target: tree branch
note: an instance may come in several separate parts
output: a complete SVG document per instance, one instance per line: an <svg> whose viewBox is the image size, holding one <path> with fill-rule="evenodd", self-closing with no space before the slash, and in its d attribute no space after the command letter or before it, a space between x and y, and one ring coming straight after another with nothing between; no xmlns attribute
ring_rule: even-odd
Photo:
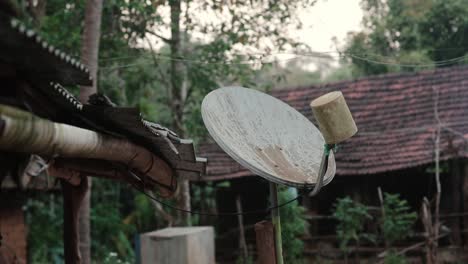
<svg viewBox="0 0 468 264"><path fill-rule="evenodd" d="M162 36L157 33L154 32L147 29L146 28L145 32L150 34L160 39L164 42L168 44L169 44L173 41L170 39L166 38Z"/></svg>

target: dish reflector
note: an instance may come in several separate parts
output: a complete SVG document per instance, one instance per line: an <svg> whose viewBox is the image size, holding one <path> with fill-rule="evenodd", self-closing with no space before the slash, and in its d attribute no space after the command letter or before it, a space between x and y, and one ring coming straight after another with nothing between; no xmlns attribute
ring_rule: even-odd
<svg viewBox="0 0 468 264"><path fill-rule="evenodd" d="M206 127L213 138L222 149L236 161L254 173L273 182L299 188L313 188L317 182L322 158L324 154L324 139L320 132L307 118L285 103L267 94L251 89L240 87L225 87L210 92L204 99L202 105L202 117ZM328 177L323 180L323 185L329 184L333 177Z"/></svg>

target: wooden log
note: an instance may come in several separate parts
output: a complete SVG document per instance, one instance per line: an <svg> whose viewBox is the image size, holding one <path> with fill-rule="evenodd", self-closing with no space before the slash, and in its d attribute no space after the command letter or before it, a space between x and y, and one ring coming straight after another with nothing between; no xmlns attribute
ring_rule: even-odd
<svg viewBox="0 0 468 264"><path fill-rule="evenodd" d="M353 136L357 132L357 128L353 118L344 98L343 94L339 91L334 91L321 96L312 101L310 105L313 111L315 118L318 122L321 131L327 144L337 144Z"/></svg>
<svg viewBox="0 0 468 264"><path fill-rule="evenodd" d="M276 264L276 257L274 231L274 227L272 223L268 221L262 221L255 224L256 241L258 258L257 261L258 264Z"/></svg>
<svg viewBox="0 0 468 264"><path fill-rule="evenodd" d="M163 184L167 186L172 186L173 182L173 170L167 163L144 148L125 139L116 138L89 130L64 124L56 123L37 117L30 113L8 106L0 105L0 149L8 151L30 153L54 157L99 159L120 162L148 177L146 177L148 184L153 185L157 183ZM162 187L159 190L161 196L169 197L174 194L174 190Z"/></svg>

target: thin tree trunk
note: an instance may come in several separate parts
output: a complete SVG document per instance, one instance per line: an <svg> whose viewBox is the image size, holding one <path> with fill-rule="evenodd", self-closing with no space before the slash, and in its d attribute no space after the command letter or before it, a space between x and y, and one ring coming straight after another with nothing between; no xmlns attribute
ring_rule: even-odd
<svg viewBox="0 0 468 264"><path fill-rule="evenodd" d="M85 18L81 55L82 62L87 66L93 79L92 87L80 87L80 97L81 102L86 103L90 95L97 92L97 80L98 58L100 34L102 9L103 1L101 0L87 0ZM86 195L84 196L79 214L79 229L80 249L82 256L82 263L87 264L91 263L90 213L91 178L88 179L89 186Z"/></svg>
<svg viewBox="0 0 468 264"><path fill-rule="evenodd" d="M438 246L438 241L440 222L439 216L440 214L441 187L440 176L440 140L441 126L441 122L439 118L438 106L439 102L439 91L433 86L433 90L435 94L434 107L434 115L437 122L437 126L434 145L435 143L435 161L434 159L435 165L436 192L435 201L435 218L434 222L433 244L434 245L433 258L434 263L438 263L438 254L437 250Z"/></svg>
<svg viewBox="0 0 468 264"><path fill-rule="evenodd" d="M170 101L171 99L170 105L172 114L173 128L181 137L185 136L185 130L183 124L184 94L186 94L183 88L184 79L183 78L184 67L181 61L176 59L177 60L171 60L170 73ZM171 19L171 34L170 47L171 57L176 58L181 58L181 32L180 27L181 5L181 0L169 0ZM178 206L186 210L191 210L190 197L190 188L189 181L181 178L180 185L179 196L177 200ZM179 211L178 219L180 225L190 225L190 214L184 213Z"/></svg>

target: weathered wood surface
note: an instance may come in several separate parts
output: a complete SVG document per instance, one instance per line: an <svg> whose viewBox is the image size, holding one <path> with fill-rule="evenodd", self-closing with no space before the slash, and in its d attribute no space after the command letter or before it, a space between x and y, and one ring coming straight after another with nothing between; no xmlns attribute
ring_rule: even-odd
<svg viewBox="0 0 468 264"><path fill-rule="evenodd" d="M268 221L262 221L255 224L256 241L258 258L257 259L257 264L276 264L276 255L275 246L274 227L272 223Z"/></svg>
<svg viewBox="0 0 468 264"><path fill-rule="evenodd" d="M147 180L147 184L154 184L154 182L168 186L173 186L173 172L171 168L167 163L144 148L125 139L116 138L73 126L51 122L15 108L0 105L0 149L8 151L31 153L40 154L47 156L58 156L68 158L78 158L99 159L120 162L126 165L131 169L137 170L142 175L148 175L143 180ZM160 187L159 190L162 196L171 196L175 191L169 188Z"/></svg>
<svg viewBox="0 0 468 264"><path fill-rule="evenodd" d="M74 186L64 180L61 182L63 198L64 221L63 234L64 247L65 263L70 264L79 264L81 261L81 257L79 247L78 217L78 213L81 205L81 203L88 188L88 179L84 176L81 181L79 186Z"/></svg>
<svg viewBox="0 0 468 264"><path fill-rule="evenodd" d="M156 124L145 121L141 119L141 115L138 109L126 107L114 107L90 105L85 105L82 112L82 116L88 120L92 120L94 125L98 125L107 132L112 131L113 134L124 135L134 142L146 147L150 151L163 158L176 172L177 176L199 178L201 173L205 171L206 164L206 160L198 160L196 156L193 141L185 139L181 139L174 133L168 129Z"/></svg>
<svg viewBox="0 0 468 264"><path fill-rule="evenodd" d="M140 236L141 260L141 264L215 264L215 256L214 233L213 227L177 227L175 228L168 228L148 233L145 233Z"/></svg>
<svg viewBox="0 0 468 264"><path fill-rule="evenodd" d="M239 87L225 87L212 92L205 97L202 104L202 116L206 127L211 135L221 148L235 160L256 174L274 182L296 187L313 187L317 180L325 142L320 132L307 118L285 103L273 97L255 90ZM330 179L324 179L326 185Z"/></svg>
<svg viewBox="0 0 468 264"><path fill-rule="evenodd" d="M343 94L339 91L335 91L323 95L312 101L310 105L313 111L315 117L319 124L319 128L323 135L327 144L337 144L351 137L357 133L357 128L353 118L344 98Z"/></svg>

